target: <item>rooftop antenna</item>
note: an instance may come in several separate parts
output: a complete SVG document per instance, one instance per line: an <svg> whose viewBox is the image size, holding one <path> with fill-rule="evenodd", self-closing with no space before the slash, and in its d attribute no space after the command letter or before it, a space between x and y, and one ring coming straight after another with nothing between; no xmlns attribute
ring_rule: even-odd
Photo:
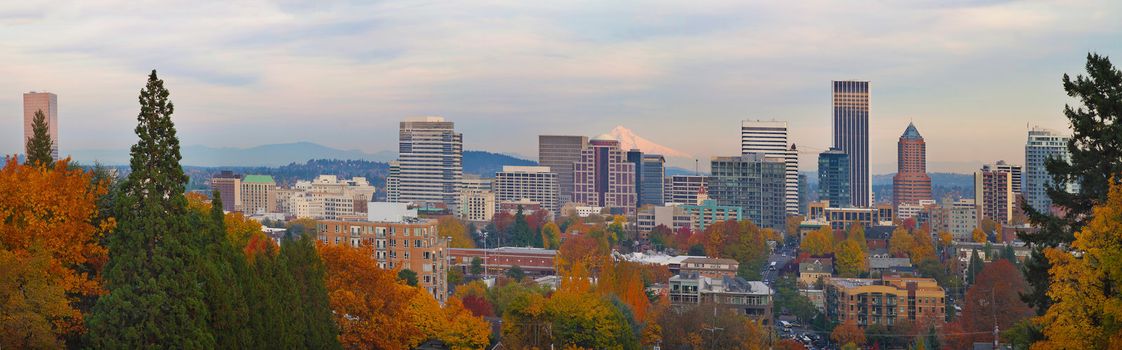
<svg viewBox="0 0 1122 350"><path fill-rule="evenodd" d="M699 176L700 175L699 168L699 159L696 159L695 157L695 176Z"/></svg>

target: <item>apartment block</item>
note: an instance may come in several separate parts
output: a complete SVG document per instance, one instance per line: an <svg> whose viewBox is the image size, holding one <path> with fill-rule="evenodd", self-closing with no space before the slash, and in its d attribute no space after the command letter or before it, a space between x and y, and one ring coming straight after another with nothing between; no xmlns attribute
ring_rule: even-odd
<svg viewBox="0 0 1122 350"><path fill-rule="evenodd" d="M893 326L904 320L920 325L928 325L941 326L945 321L945 292L934 279L926 278L884 277L880 279L832 278L826 279L828 317L841 324L853 319L858 326L864 328L871 325Z"/></svg>
<svg viewBox="0 0 1122 350"><path fill-rule="evenodd" d="M560 209L558 202L559 190L558 175L550 171L550 167L538 166L503 166L503 170L497 173L492 184L496 202L510 202L528 200L539 204L544 209L557 214Z"/></svg>

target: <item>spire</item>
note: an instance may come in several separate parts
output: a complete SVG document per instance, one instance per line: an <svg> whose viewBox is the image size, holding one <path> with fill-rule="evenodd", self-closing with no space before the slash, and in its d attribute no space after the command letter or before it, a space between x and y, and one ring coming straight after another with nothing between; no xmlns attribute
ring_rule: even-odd
<svg viewBox="0 0 1122 350"><path fill-rule="evenodd" d="M903 139L921 139L923 138L920 134L912 122L911 121L905 131L901 137Z"/></svg>

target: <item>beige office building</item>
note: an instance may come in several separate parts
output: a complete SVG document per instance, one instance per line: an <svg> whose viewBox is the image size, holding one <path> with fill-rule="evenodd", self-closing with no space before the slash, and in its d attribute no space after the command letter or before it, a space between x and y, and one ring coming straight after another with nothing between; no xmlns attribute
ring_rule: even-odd
<svg viewBox="0 0 1122 350"><path fill-rule="evenodd" d="M49 92L37 92L34 91L23 94L24 118L24 145L33 135L33 126L34 116L37 111L42 111L48 125L48 132L52 142L52 156L55 160L59 159L58 143L59 144L57 113L58 115L57 102L57 95ZM24 153L27 154L26 148Z"/></svg>
<svg viewBox="0 0 1122 350"><path fill-rule="evenodd" d="M276 203L276 184L272 176L264 175L247 175L241 182L241 202L242 206L241 211L247 215L277 212Z"/></svg>

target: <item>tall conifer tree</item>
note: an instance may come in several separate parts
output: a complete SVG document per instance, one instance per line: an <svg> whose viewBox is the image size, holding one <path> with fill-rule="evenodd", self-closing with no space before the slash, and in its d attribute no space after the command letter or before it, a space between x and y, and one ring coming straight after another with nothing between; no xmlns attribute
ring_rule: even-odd
<svg viewBox="0 0 1122 350"><path fill-rule="evenodd" d="M42 110L35 111L32 123L32 137L26 141L26 164L39 165L49 167L53 164L52 147L54 140L52 140L49 134L49 128Z"/></svg>
<svg viewBox="0 0 1122 350"><path fill-rule="evenodd" d="M215 348L217 344L207 325L208 311L197 270L199 252L191 248L199 239L188 224L188 212L184 189L187 178L180 164L181 157L179 143L171 117L175 106L168 100L169 92L153 70L139 96L140 110L136 132L139 140L131 149L131 172L121 185L112 210L119 223L109 239L110 258L104 270L105 287L109 291L99 299L89 318L88 346L101 349L132 349L162 347L193 349Z"/></svg>

